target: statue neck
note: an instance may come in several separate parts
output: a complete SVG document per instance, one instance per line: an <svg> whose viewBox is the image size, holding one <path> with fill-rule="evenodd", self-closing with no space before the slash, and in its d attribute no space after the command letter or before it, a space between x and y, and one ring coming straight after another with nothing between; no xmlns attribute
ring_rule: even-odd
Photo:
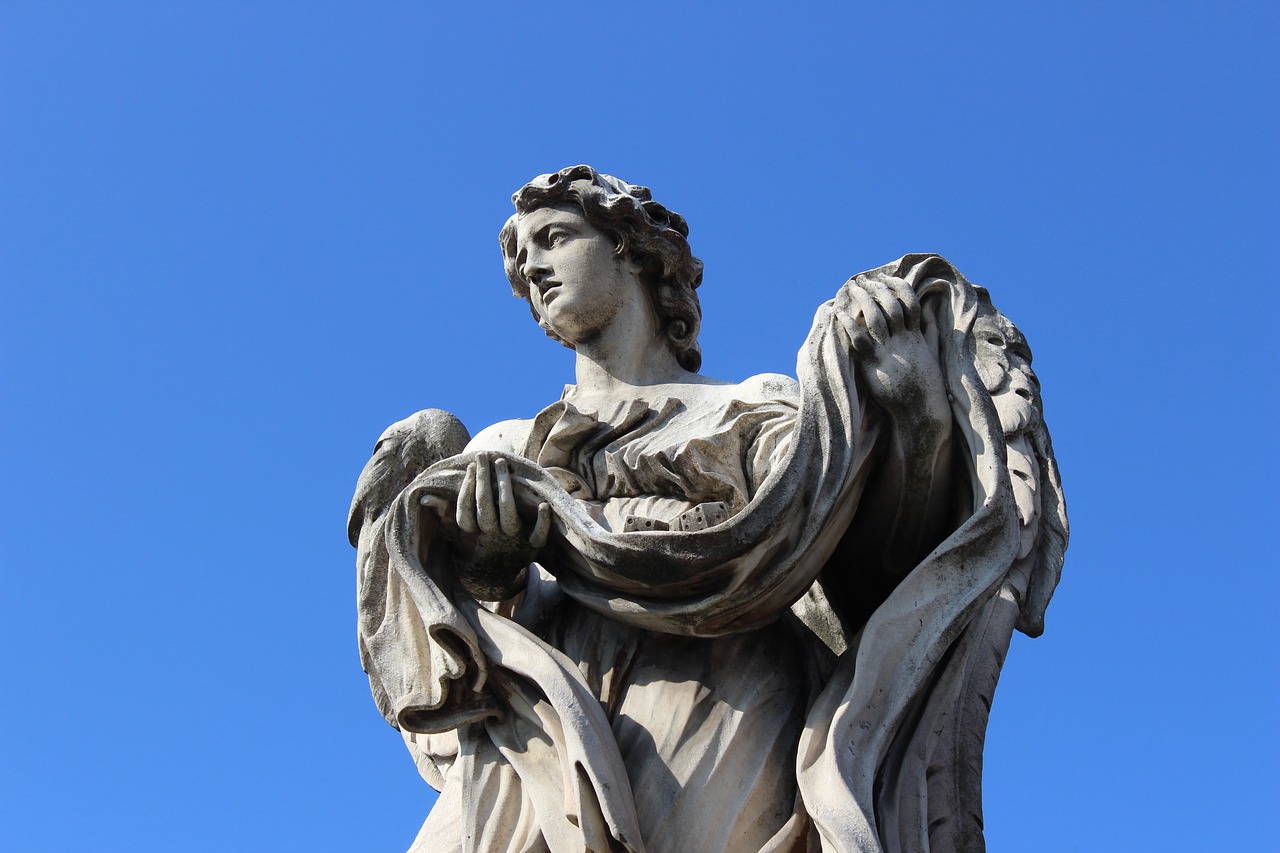
<svg viewBox="0 0 1280 853"><path fill-rule="evenodd" d="M641 324L639 328L627 329L624 323L616 323L595 339L578 344L576 348L576 397L583 401L601 401L634 398L639 387L686 382L697 376L680 366L664 339L656 334L652 323Z"/></svg>

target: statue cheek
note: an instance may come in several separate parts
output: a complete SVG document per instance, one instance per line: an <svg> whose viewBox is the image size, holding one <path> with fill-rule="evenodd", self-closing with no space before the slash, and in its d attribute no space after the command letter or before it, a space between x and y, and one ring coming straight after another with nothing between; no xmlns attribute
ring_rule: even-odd
<svg viewBox="0 0 1280 853"><path fill-rule="evenodd" d="M1003 360L985 348L980 346L975 364L979 377L988 393L995 393L1004 383L1006 376Z"/></svg>

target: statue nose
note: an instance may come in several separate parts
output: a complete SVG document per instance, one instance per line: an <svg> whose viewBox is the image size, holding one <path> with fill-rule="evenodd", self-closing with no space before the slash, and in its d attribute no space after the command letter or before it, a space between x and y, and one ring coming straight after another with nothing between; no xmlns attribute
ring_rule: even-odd
<svg viewBox="0 0 1280 853"><path fill-rule="evenodd" d="M1012 370L1009 374L1008 388L1019 396L1029 401L1034 400L1035 390L1033 381L1021 370Z"/></svg>
<svg viewBox="0 0 1280 853"><path fill-rule="evenodd" d="M526 264L524 271L524 277L533 287L539 287L548 274L548 270L545 265L539 264Z"/></svg>

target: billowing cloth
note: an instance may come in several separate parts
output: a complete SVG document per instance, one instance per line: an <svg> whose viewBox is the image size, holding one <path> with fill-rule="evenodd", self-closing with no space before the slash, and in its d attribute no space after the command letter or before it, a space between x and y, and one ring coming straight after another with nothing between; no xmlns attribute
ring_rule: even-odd
<svg viewBox="0 0 1280 853"><path fill-rule="evenodd" d="M433 514L419 505L427 495L455 498L473 453L446 458L416 476L382 512L362 511L359 533L359 626L362 658L380 711L416 745L425 777L445 792L420 838L422 849L467 851L744 850L897 851L971 849L974 792L947 763L973 745L937 746L920 723L944 730L971 677L957 645L986 630L1019 550L1020 530L999 419L975 370L970 333L979 306L975 289L937 256L908 256L882 269L907 280L937 317L939 353L968 470L957 505L969 512L948 538L898 582L862 625L843 622L821 590L824 573L857 576L862 567L831 560L859 506L885 429L884 418L861 394L851 338L853 320L830 303L821 306L798 361L798 392L690 412L674 399L620 404L615 412L583 412L561 401L535 418L524 457L508 456L517 502L529 518L544 501L555 513L554 533L518 600L482 606L464 590ZM703 813L714 804L721 832L688 837L659 816ZM701 530L671 523L699 506L723 506L725 520ZM625 530L633 517L656 519L671 529ZM665 716L668 732L651 732Z"/></svg>

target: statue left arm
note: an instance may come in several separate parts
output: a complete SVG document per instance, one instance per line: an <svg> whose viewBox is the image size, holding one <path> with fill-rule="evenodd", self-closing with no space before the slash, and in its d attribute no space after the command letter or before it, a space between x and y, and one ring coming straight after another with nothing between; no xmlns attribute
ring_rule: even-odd
<svg viewBox="0 0 1280 853"><path fill-rule="evenodd" d="M860 506L854 528L875 535L863 541L883 543L877 558L890 572L903 573L917 564L949 533L951 524L953 421L939 356L938 327L934 306L923 306L910 283L881 269L855 276L838 292L834 307L851 339L860 381L888 420L884 454Z"/></svg>

